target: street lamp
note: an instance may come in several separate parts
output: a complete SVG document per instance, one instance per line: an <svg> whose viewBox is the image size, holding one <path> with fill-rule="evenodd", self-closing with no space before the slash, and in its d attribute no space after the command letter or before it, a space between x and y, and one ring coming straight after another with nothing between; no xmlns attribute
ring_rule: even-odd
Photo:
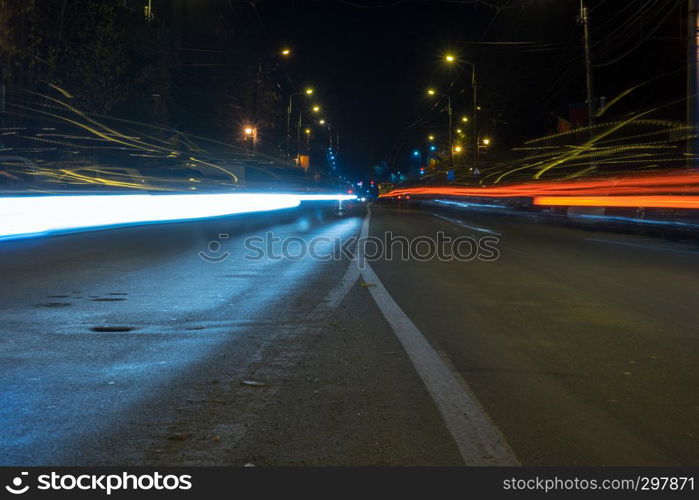
<svg viewBox="0 0 699 500"><path fill-rule="evenodd" d="M310 146L311 130L310 128L306 128L304 131L304 132L306 135L306 148L307 154L311 155L310 154Z"/></svg>
<svg viewBox="0 0 699 500"><path fill-rule="evenodd" d="M306 87L303 91L290 93L289 100L287 111L287 149L286 154L288 161L290 157L290 144L291 140L290 129L293 100L293 96L305 94L305 95L309 96L313 95L314 91L313 87Z"/></svg>
<svg viewBox="0 0 699 500"><path fill-rule="evenodd" d="M299 111L297 129L297 157L300 153L301 135L302 119L303 111ZM313 105L309 110L315 113L319 113L321 111L321 107L318 105ZM308 139L310 139L309 135L310 133L310 129L306 129L305 132L307 135L307 144L309 144ZM308 95L312 95L312 88L310 93L306 92Z"/></svg>
<svg viewBox="0 0 699 500"><path fill-rule="evenodd" d="M435 136L433 135L429 135L428 138L429 141L433 141L435 140Z"/></svg>
<svg viewBox="0 0 699 500"><path fill-rule="evenodd" d="M250 126L245 126L243 129L244 140L247 142L250 138L252 141L252 150L254 153L256 149L257 137L257 128Z"/></svg>
<svg viewBox="0 0 699 500"><path fill-rule="evenodd" d="M280 52L281 55L284 56L289 56L291 55L291 51L290 49L285 47L286 48L282 48L282 49Z"/></svg>
<svg viewBox="0 0 699 500"><path fill-rule="evenodd" d="M445 61L450 64L455 62L456 61L456 57L452 54L448 53L445 56Z"/></svg>
<svg viewBox="0 0 699 500"><path fill-rule="evenodd" d="M451 99L448 94L440 93L431 88L427 90L428 95L432 96L436 95L442 97L446 97L448 106L447 108L449 121L449 137L450 159L450 168L454 169L453 168L453 151L452 142L453 144L452 131L453 126L452 119L452 112Z"/></svg>
<svg viewBox="0 0 699 500"><path fill-rule="evenodd" d="M482 141L485 146L488 146L490 143L490 139L488 138L484 138L483 141Z"/></svg>

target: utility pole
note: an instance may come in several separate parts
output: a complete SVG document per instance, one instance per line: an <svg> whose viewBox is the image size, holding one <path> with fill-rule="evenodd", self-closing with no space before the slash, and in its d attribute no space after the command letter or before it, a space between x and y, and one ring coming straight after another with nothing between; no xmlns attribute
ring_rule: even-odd
<svg viewBox="0 0 699 500"><path fill-rule="evenodd" d="M302 117L302 113L300 110L298 115L297 132L297 152L296 150L297 155L296 166L300 168L301 144L301 137Z"/></svg>
<svg viewBox="0 0 699 500"><path fill-rule="evenodd" d="M588 123L591 127L595 122L595 104L591 56L590 51L590 18L588 9L584 4L584 0L580 0L580 20L583 24L584 32L584 47L585 53L586 75L587 101L586 99L588 113Z"/></svg>
<svg viewBox="0 0 699 500"><path fill-rule="evenodd" d="M471 81L472 87L472 135L474 161L473 166L473 171L477 173L480 151L480 142L478 126L478 110L479 108L477 98L478 98L477 85L476 68L475 64L469 62L472 69Z"/></svg>
<svg viewBox="0 0 699 500"><path fill-rule="evenodd" d="M262 78L263 68L262 63L260 60L258 63L256 78L255 95L255 126L258 127L260 126L260 121L262 94Z"/></svg>
<svg viewBox="0 0 699 500"><path fill-rule="evenodd" d="M688 129L687 148L688 167L693 168L699 166L697 159L699 152L699 112L699 67L698 63L699 57L699 0L688 0L688 25L687 66L687 125Z"/></svg>

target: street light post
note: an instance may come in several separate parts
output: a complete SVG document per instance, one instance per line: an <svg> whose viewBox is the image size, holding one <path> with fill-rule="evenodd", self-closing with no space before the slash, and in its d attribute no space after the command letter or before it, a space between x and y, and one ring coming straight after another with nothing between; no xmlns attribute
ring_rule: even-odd
<svg viewBox="0 0 699 500"><path fill-rule="evenodd" d="M449 126L449 131L450 153L450 169L454 169L454 161L453 138L453 121L451 101L450 96L446 95L447 99L448 106Z"/></svg>
<svg viewBox="0 0 699 500"><path fill-rule="evenodd" d="M428 95L435 95L447 98L447 107L449 123L449 139L450 161L450 169L453 169L454 165L453 144L453 121L451 99L449 95L443 93L439 93L432 89L428 89Z"/></svg>
<svg viewBox="0 0 699 500"><path fill-rule="evenodd" d="M687 105L686 114L688 131L686 153L687 151L687 166L691 168L695 168L699 166L697 158L699 151L699 39L699 0L688 0L688 30L687 37L688 41L687 50Z"/></svg>
<svg viewBox="0 0 699 500"><path fill-rule="evenodd" d="M474 171L476 170L479 158L479 144L480 144L478 128L478 118L477 114L478 108L477 100L478 96L477 88L476 67L474 63L469 61L464 61L452 54L447 54L444 59L448 64L452 64L456 62L462 62L470 66L472 70L471 78L472 90L472 132L473 138L472 138L474 154Z"/></svg>
<svg viewBox="0 0 699 500"><path fill-rule="evenodd" d="M263 79L264 68L263 66L265 62L273 57L286 59L290 57L291 53L291 49L287 47L283 47L276 55L277 56L268 55L258 59L256 72L255 93L255 123L256 127L260 127L260 121L262 109ZM278 63L269 71L273 71L277 67L279 63Z"/></svg>

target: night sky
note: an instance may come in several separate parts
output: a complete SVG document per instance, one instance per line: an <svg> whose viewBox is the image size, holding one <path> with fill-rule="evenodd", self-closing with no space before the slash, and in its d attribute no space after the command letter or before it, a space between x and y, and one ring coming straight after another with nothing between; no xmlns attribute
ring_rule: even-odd
<svg viewBox="0 0 699 500"><path fill-rule="evenodd" d="M351 176L363 176L370 166L384 160L399 169L412 148L422 146L427 132L446 133L447 118L443 108L425 95L426 87L433 86L451 94L455 114L470 111L470 71L468 66L447 67L443 62L445 52L453 52L477 64L483 131L494 137L500 149L511 148L525 139L555 131L556 115L567 117L569 103L585 101L582 28L577 22L579 0L403 1L280 0L232 1L226 5L226 16L233 14L233 23L246 34L239 50L272 55L286 44L293 49L293 58L283 64L283 72L297 89L309 84L317 88L317 101L326 108L325 116L340 129L340 167ZM596 93L610 98L629 87L651 79L657 80L622 103L617 113L648 105L651 101L679 99L684 91L684 13L679 0L589 0L592 11L594 61L603 66L595 71ZM209 23L222 14L213 9L192 22ZM668 118L681 119L681 105L667 111Z"/></svg>

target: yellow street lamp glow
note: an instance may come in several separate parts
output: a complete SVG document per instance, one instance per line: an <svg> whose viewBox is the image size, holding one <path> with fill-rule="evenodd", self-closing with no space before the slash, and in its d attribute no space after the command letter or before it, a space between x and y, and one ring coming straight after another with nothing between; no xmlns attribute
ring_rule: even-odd
<svg viewBox="0 0 699 500"><path fill-rule="evenodd" d="M320 112L321 109L320 106L316 105L312 107L312 111L315 112Z"/></svg>
<svg viewBox="0 0 699 500"><path fill-rule="evenodd" d="M253 128L248 126L249 127L245 127L244 130L245 135L252 135L254 130Z"/></svg>
<svg viewBox="0 0 699 500"><path fill-rule="evenodd" d="M314 93L314 89L309 87L305 89L305 94L308 95L312 95Z"/></svg>
<svg viewBox="0 0 699 500"><path fill-rule="evenodd" d="M463 132L462 129L458 128L460 129L456 129L457 134L461 134Z"/></svg>
<svg viewBox="0 0 699 500"><path fill-rule="evenodd" d="M457 145L456 147L455 145L453 149L454 153L460 153L462 151L462 147Z"/></svg>
<svg viewBox="0 0 699 500"><path fill-rule="evenodd" d="M283 48L281 51L281 55L285 56L289 56L291 54L291 50L288 48Z"/></svg>
<svg viewBox="0 0 699 500"><path fill-rule="evenodd" d="M428 89L427 91L428 95L431 95L432 96L436 94L436 91L433 89Z"/></svg>
<svg viewBox="0 0 699 500"><path fill-rule="evenodd" d="M428 138L429 141L434 141L435 137L434 135L429 135Z"/></svg>
<svg viewBox="0 0 699 500"><path fill-rule="evenodd" d="M483 144L487 146L488 145L490 144L490 139L488 138L484 138L483 140Z"/></svg>
<svg viewBox="0 0 699 500"><path fill-rule="evenodd" d="M325 123L325 121L326 120L323 119L319 120L319 123L322 125L326 124Z"/></svg>
<svg viewBox="0 0 699 500"><path fill-rule="evenodd" d="M308 135L310 135L311 131L311 129L307 128L304 132Z"/></svg>
<svg viewBox="0 0 699 500"><path fill-rule="evenodd" d="M469 119L468 116L463 116L461 120L461 121L465 123L468 122Z"/></svg>
<svg viewBox="0 0 699 500"><path fill-rule="evenodd" d="M454 55L452 54L446 54L445 57L446 62L451 63L453 63L456 59Z"/></svg>

